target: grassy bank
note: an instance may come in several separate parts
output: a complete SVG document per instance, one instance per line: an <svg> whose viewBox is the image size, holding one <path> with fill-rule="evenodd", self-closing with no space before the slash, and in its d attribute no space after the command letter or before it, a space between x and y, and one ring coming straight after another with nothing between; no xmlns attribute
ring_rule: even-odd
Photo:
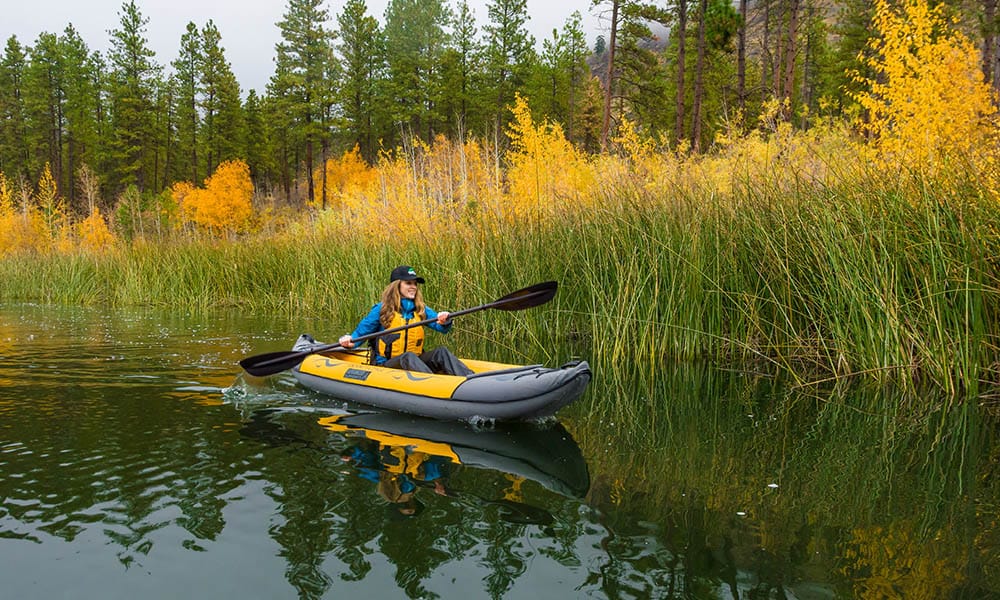
<svg viewBox="0 0 1000 600"><path fill-rule="evenodd" d="M698 359L751 361L772 371L789 373L802 384L827 377L857 375L871 380L902 383L932 382L946 391L979 394L981 382L995 383L997 376L1000 296L997 292L1000 219L993 203L973 181L944 181L900 175L900 179L871 178L789 187L786 181L735 182L724 195L717 188L639 188L626 183L599 189L604 198L588 208L537 220L517 219L470 234L440 231L409 241L387 241L340 228L302 226L284 235L230 242L175 239L159 243L134 243L100 255L14 255L0 260L0 300L155 305L188 310L224 306L252 312L321 314L335 323L352 323L379 293L391 268L401 262L415 265L428 275L428 295L435 306L458 308L477 305L539 280L558 279L562 290L550 307L516 315L483 315L467 326L484 336L514 328L510 338L542 348L567 341L611 378L620 364L648 371L650 379L665 361Z"/></svg>

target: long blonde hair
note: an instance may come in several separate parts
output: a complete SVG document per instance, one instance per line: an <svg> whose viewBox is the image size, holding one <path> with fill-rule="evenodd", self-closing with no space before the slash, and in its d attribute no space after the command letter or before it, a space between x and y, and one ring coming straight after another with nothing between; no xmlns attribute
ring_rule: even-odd
<svg viewBox="0 0 1000 600"><path fill-rule="evenodd" d="M403 313L401 304L402 296L400 290L400 281L397 280L390 283L383 291L381 297L381 301L382 305L379 316L379 320L383 327L388 329L392 322L394 313ZM422 320L425 318L425 305L420 288L418 286L416 295L414 299L415 306L414 315Z"/></svg>

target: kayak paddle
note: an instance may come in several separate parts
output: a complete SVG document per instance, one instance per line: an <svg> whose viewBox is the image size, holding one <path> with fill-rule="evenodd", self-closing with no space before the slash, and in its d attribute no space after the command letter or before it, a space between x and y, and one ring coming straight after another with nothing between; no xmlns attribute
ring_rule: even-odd
<svg viewBox="0 0 1000 600"><path fill-rule="evenodd" d="M558 285L554 280L530 286L511 293L492 302L450 313L449 319L487 309L496 309L506 311L518 311L541 305L551 300L556 293ZM296 351L280 351L251 356L240 361L241 367L251 375L263 377L293 368L301 362L306 356L331 350L342 346L339 342L315 347L308 350ZM427 325L436 321L436 319L428 319L358 337L351 342L356 343L415 327Z"/></svg>

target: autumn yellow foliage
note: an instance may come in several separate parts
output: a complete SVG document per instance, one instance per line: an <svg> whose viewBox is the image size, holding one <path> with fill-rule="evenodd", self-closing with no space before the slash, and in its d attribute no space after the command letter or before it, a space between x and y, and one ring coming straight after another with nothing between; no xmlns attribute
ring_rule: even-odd
<svg viewBox="0 0 1000 600"><path fill-rule="evenodd" d="M75 230L80 250L90 254L98 254L113 249L116 243L116 238L110 230L106 221L98 208L94 207L92 213L85 219L75 225Z"/></svg>
<svg viewBox="0 0 1000 600"><path fill-rule="evenodd" d="M179 182L170 188L174 199L180 207L181 216L184 221L192 223L203 229L219 235L242 232L249 228L253 215L253 186L248 165L240 160L222 162L212 175L206 179L204 188L198 188L187 182Z"/></svg>
<svg viewBox="0 0 1000 600"><path fill-rule="evenodd" d="M567 140L558 124L546 122L535 124L525 99L518 95L512 109L514 119L509 126L508 133L511 143L511 149L507 154L507 194L503 204L503 211L506 216L517 218L529 215L543 216L557 214L565 208L572 209L583 204L588 204L596 179L595 171L585 155Z"/></svg>
<svg viewBox="0 0 1000 600"><path fill-rule="evenodd" d="M325 170L325 181L320 176L316 179L325 183L326 195L326 207L323 206L321 194L322 187L318 187L314 194L313 205L317 208L330 208L335 209L339 207L358 208L362 199L370 195L377 183L378 173L368 165L361 156L357 145L345 153L338 159L330 159L326 161Z"/></svg>
<svg viewBox="0 0 1000 600"><path fill-rule="evenodd" d="M903 0L899 2L876 0L872 27L876 35L869 40L870 53L859 57L874 73L873 77L854 76L866 89L854 96L868 112L869 118L864 128L891 163L903 163L918 168L934 168L940 159L947 156L964 156L979 150L994 134L993 118L996 113L989 85L984 82L978 51L970 40L950 25L942 12L943 4L932 6L925 0Z"/></svg>
<svg viewBox="0 0 1000 600"><path fill-rule="evenodd" d="M39 183L39 192L29 199L23 191L21 207L17 207L14 198L14 192L9 181L0 172L0 256L24 253L47 253L55 247L61 233L59 226L63 221L62 201L55 192L55 186L50 172L46 166ZM45 203L46 212L42 211L37 204L39 200Z"/></svg>

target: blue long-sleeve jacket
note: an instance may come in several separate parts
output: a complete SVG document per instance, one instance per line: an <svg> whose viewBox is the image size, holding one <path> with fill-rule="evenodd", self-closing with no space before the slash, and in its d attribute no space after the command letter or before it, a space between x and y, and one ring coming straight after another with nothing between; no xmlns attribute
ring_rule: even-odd
<svg viewBox="0 0 1000 600"><path fill-rule="evenodd" d="M379 319L382 303L380 302L375 304L350 335L354 340L359 337L376 333L385 329ZM401 298L401 304L402 314L405 319L410 320L414 318L415 303L407 298ZM426 326L445 334L451 330L452 322L442 326L435 321ZM426 319L436 319L438 312L425 305ZM383 364L387 359L381 355L376 355L376 364Z"/></svg>

